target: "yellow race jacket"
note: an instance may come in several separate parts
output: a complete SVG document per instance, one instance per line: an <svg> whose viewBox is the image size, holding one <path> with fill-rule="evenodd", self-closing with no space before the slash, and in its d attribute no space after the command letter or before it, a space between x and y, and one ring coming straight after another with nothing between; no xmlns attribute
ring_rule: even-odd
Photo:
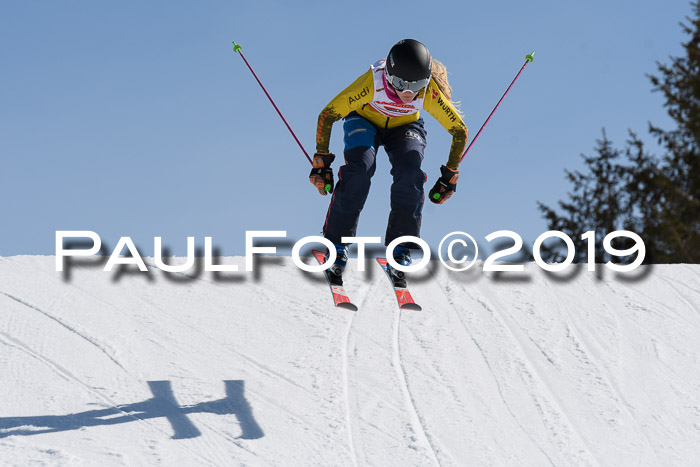
<svg viewBox="0 0 700 467"><path fill-rule="evenodd" d="M387 129L396 127L419 120L419 112L406 115L389 117L378 112L370 104L373 100L375 91L373 71L370 69L339 94L323 109L318 118L316 140L316 152L323 153L328 153L332 127L333 123L354 111L378 127ZM468 129L453 105L444 95L435 81L432 77L428 86L419 92L416 99L423 99L423 109L435 118L453 137L448 160L446 164L449 168L457 169L468 139Z"/></svg>

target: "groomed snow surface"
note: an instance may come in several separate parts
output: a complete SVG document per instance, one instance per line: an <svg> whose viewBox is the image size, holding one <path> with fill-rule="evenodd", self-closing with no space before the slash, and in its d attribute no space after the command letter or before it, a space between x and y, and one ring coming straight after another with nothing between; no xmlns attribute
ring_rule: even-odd
<svg viewBox="0 0 700 467"><path fill-rule="evenodd" d="M286 257L261 259L255 273L165 273L152 266L147 274L131 269L108 273L99 265L71 265L66 275L55 271L54 257L19 256L0 259L0 464L101 465L349 465L406 466L456 465L559 466L583 465L680 466L700 463L700 265L657 265L629 274L616 274L599 265L596 273L572 266L564 276L549 274L530 263L524 273L485 273L477 266L468 272L452 273L437 263L410 278L411 292L424 311L399 311L387 278L369 259L364 274L351 259L346 275L345 286L360 311L336 310L322 275L303 272ZM244 258L223 258L222 262L244 268Z"/></svg>

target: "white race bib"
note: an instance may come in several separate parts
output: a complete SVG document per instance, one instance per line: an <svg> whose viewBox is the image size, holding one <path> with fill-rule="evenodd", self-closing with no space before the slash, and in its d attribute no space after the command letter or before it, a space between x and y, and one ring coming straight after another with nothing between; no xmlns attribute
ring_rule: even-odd
<svg viewBox="0 0 700 467"><path fill-rule="evenodd" d="M377 112L388 117L397 117L409 115L419 112L423 107L423 98L421 97L409 103L398 103L393 101L387 94L384 83L385 64L386 60L382 59L371 65L374 81L374 93L373 100L369 103Z"/></svg>

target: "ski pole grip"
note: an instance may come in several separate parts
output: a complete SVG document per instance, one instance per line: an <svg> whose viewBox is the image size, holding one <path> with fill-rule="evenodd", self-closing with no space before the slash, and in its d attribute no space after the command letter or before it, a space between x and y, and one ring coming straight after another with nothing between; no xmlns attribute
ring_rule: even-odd
<svg viewBox="0 0 700 467"><path fill-rule="evenodd" d="M433 203L437 204L441 204L444 196L443 189L446 188L445 184L438 180L429 193L429 198Z"/></svg>

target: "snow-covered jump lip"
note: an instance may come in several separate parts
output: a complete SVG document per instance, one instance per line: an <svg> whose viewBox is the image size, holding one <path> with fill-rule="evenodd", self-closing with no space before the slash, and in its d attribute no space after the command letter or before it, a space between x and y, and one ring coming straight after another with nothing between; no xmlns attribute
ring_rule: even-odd
<svg viewBox="0 0 700 467"><path fill-rule="evenodd" d="M700 340L700 265L656 265L644 281L624 281L584 273L586 266L567 282L553 282L552 275L531 263L524 266L533 280L518 283L486 280L477 274L456 274L437 267L427 281L408 282L422 312L399 310L396 298L376 263L369 268L375 280L362 280L356 258L350 258L346 284L359 309L355 312L335 309L319 276L311 282L286 256L264 270L265 282L222 282L201 275L188 282L174 281L148 263L153 281L138 273L116 281L99 268L77 267L69 284L54 272L55 258L44 256L0 257L0 362L4 372L0 405L0 456L6 464L23 465L29 460L49 464L109 464L226 465L232 462L258 465L283 463L337 465L531 465L623 465L635 458L642 465L693 465L697 456ZM231 389L247 402L230 398L225 381L246 383ZM243 268L245 258L239 257L230 259Z"/></svg>

